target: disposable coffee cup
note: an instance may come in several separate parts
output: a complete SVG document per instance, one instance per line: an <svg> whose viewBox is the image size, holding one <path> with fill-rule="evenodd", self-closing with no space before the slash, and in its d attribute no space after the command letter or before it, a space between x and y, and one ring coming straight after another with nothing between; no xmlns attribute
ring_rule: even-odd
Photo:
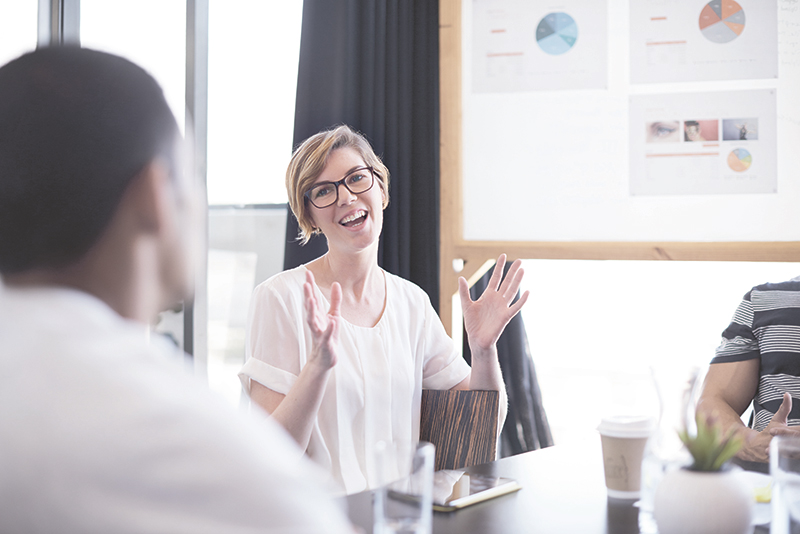
<svg viewBox="0 0 800 534"><path fill-rule="evenodd" d="M640 416L620 416L604 417L598 428L601 438L606 486L608 497L620 499L638 499L640 495L641 469L645 446L655 427L655 421L652 417Z"/></svg>

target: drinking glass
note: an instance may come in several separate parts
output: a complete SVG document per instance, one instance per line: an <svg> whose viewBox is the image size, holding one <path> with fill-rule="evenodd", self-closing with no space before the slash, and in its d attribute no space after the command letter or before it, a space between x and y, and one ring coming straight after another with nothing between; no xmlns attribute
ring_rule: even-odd
<svg viewBox="0 0 800 534"><path fill-rule="evenodd" d="M771 534L789 534L800 533L800 437L790 436L776 436L770 442L770 473L773 479Z"/></svg>
<svg viewBox="0 0 800 534"><path fill-rule="evenodd" d="M375 493L374 502L374 534L430 534L432 519L432 500L434 456L434 445L426 442L413 443L409 442L391 443L382 443L376 446L376 466L380 487Z"/></svg>
<svg viewBox="0 0 800 534"><path fill-rule="evenodd" d="M650 366L653 390L658 400L657 426L646 445L642 464L641 497L637 505L640 510L640 522L639 526L641 534L657 534L657 527L653 515L654 499L656 488L667 471L680 468L691 463L691 457L679 438L678 431L686 428L692 435L696 430L695 416L697 400L703 379L703 373L696 367L660 364Z"/></svg>

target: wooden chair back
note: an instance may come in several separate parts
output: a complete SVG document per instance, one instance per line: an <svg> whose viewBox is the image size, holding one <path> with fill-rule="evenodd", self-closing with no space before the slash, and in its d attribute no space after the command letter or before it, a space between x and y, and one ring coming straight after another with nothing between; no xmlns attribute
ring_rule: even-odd
<svg viewBox="0 0 800 534"><path fill-rule="evenodd" d="M423 390L421 407L420 440L433 443L436 447L435 460L435 469L457 469L496 460L496 454L499 392L495 391L449 390Z"/></svg>

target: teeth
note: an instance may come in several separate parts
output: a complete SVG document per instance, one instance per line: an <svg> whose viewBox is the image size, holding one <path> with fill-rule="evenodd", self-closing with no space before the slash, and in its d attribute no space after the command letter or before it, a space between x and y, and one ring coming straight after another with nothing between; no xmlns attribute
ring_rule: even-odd
<svg viewBox="0 0 800 534"><path fill-rule="evenodd" d="M340 224L345 224L366 215L366 211L364 210L360 210L355 213L347 217L343 218L340 222Z"/></svg>

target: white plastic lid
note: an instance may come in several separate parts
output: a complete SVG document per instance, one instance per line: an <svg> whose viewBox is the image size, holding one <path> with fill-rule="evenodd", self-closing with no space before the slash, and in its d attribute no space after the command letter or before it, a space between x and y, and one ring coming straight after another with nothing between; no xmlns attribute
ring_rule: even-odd
<svg viewBox="0 0 800 534"><path fill-rule="evenodd" d="M655 428L655 418L641 415L616 415L604 417L597 429L601 434L610 437L631 438L646 437L650 436Z"/></svg>

